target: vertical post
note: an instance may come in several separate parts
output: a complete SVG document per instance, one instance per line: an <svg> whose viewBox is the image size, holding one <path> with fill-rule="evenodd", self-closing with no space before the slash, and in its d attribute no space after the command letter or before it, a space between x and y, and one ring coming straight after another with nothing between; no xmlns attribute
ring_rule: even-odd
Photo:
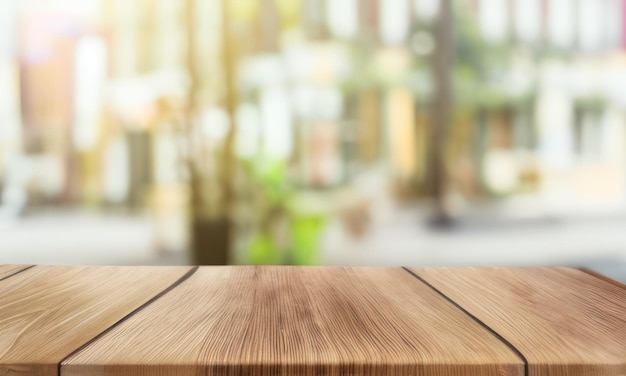
<svg viewBox="0 0 626 376"><path fill-rule="evenodd" d="M435 36L436 46L433 56L433 71L435 86L435 93L433 107L432 123L430 131L430 142L428 162L428 186L434 205L431 223L438 226L446 226L450 224L452 219L445 202L446 189L448 185L445 158L446 142L451 119L453 94L452 89L453 35L453 17L452 0L441 0L441 5L439 17L435 25Z"/></svg>

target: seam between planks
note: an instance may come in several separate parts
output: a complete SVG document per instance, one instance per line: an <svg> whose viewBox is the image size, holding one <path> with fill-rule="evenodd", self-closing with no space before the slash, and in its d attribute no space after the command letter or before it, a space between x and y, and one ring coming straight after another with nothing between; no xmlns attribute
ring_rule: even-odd
<svg viewBox="0 0 626 376"><path fill-rule="evenodd" d="M23 272L32 268L36 266L35 265L25 266L24 268L17 271L4 277L0 278L0 281L2 281L12 277Z"/></svg>
<svg viewBox="0 0 626 376"><path fill-rule="evenodd" d="M430 288L465 314L481 326L491 334L503 343L523 361L524 365L524 375L529 376L529 369L528 362L525 356L511 343L501 335L487 325L477 317L471 313L431 284L415 272L406 267L401 267L407 272Z"/></svg>
<svg viewBox="0 0 626 376"><path fill-rule="evenodd" d="M181 277L168 287L145 302L123 317L106 329L87 342L68 354L59 362L58 367L57 375L62 376L62 367L64 362L84 349L118 326L153 303L160 298L180 285L195 273L199 268L199 266L194 266Z"/></svg>

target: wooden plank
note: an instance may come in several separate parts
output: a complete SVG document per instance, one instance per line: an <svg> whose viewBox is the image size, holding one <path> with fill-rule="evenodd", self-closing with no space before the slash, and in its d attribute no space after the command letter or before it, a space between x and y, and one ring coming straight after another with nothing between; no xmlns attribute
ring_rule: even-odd
<svg viewBox="0 0 626 376"><path fill-rule="evenodd" d="M406 375L432 376L464 375L471 376L522 376L524 371L522 360L497 338L402 268L236 267L201 267L193 276L156 302L119 325L64 362L61 368L62 376L199 375Z"/></svg>
<svg viewBox="0 0 626 376"><path fill-rule="evenodd" d="M0 265L0 281L8 278L14 275L31 267L33 266L31 265Z"/></svg>
<svg viewBox="0 0 626 376"><path fill-rule="evenodd" d="M432 269L410 268L415 273L505 338L527 358L530 376L626 376L626 290L578 270L566 268L438 268Z"/></svg>
<svg viewBox="0 0 626 376"><path fill-rule="evenodd" d="M0 289L0 376L11 375L57 375L59 364L63 359L145 303L172 285L190 271L190 267L51 267L36 266L2 282Z"/></svg>
<svg viewBox="0 0 626 376"><path fill-rule="evenodd" d="M581 271L601 279L607 282L615 285L622 288L626 288L626 284L608 277L591 269L587 268L578 268L578 270L582 270Z"/></svg>

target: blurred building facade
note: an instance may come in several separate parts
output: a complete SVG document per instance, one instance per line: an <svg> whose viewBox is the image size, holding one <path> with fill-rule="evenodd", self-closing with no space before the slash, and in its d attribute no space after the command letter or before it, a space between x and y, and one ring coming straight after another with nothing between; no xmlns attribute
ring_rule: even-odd
<svg viewBox="0 0 626 376"><path fill-rule="evenodd" d="M456 215L463 215L463 208L497 199L529 199L536 205L624 205L626 193L626 0L490 0L452 1L453 45L443 47L434 31L440 19L441 0L158 0L22 1L0 0L0 190L3 215L14 216L27 209L65 207L151 212L160 248L176 248L187 239L188 214L200 206L211 216L224 198L220 182L230 172L236 204L228 213L237 224L237 261L315 263L317 242L330 218L340 217L355 237L363 232L377 196L387 194L399 201L428 198L429 147L444 149L445 199ZM433 56L439 48L449 48L453 55L451 113L444 145L432 145L433 103L438 84L433 74ZM194 200L193 173L202 178L202 204ZM223 160L229 152L236 162L231 172ZM228 93L236 93L236 109L228 108ZM227 82L226 67L235 71L235 84ZM373 174L379 184L362 183ZM225 14L230 27L224 35Z"/></svg>

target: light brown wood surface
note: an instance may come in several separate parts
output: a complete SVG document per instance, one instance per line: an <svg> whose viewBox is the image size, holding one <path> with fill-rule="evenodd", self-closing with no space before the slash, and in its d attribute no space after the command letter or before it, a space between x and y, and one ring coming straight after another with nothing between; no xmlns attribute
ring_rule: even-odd
<svg viewBox="0 0 626 376"><path fill-rule="evenodd" d="M0 272L10 276L0 282L0 375L122 375L323 375L514 376L614 376L626 376L626 288L595 275L568 268L355 268L277 267L125 267L34 267L1 265Z"/></svg>
<svg viewBox="0 0 626 376"><path fill-rule="evenodd" d="M112 326L117 322L172 285L190 271L191 267L55 267L36 266L2 281L0 289L0 376L17 375L57 375L60 362L67 356Z"/></svg>
<svg viewBox="0 0 626 376"><path fill-rule="evenodd" d="M231 267L201 267L198 271L174 289L120 324L63 362L60 374L73 376L118 375L320 375L521 376L525 373L522 360L501 341L464 313L402 268Z"/></svg>
<svg viewBox="0 0 626 376"><path fill-rule="evenodd" d="M591 275L595 277L603 280L607 282L615 285L622 288L626 288L626 284L623 283L608 277L593 270L588 268L579 268L578 270Z"/></svg>
<svg viewBox="0 0 626 376"><path fill-rule="evenodd" d="M410 268L416 274L494 330L521 352L527 360L530 376L626 376L626 289L577 270L566 268Z"/></svg>
<svg viewBox="0 0 626 376"><path fill-rule="evenodd" d="M33 265L0 265L0 281L9 278L9 277L31 267Z"/></svg>

